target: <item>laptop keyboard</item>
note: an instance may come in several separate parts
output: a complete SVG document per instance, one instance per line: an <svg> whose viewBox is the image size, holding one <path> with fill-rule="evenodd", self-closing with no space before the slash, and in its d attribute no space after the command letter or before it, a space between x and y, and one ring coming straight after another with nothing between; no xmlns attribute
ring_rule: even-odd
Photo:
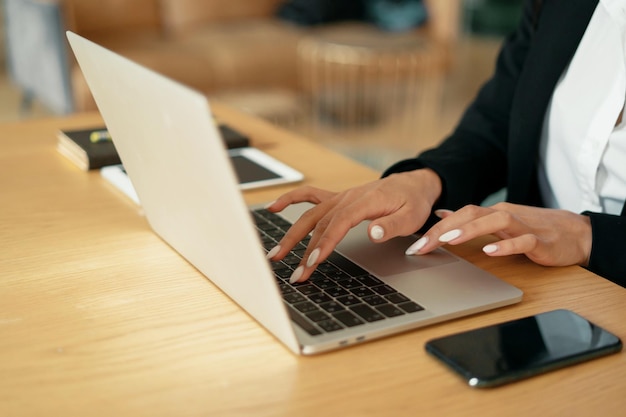
<svg viewBox="0 0 626 417"><path fill-rule="evenodd" d="M300 263L310 239L306 237L283 260L272 263L272 268L292 320L312 336L318 335L381 320L422 311L423 307L372 275L337 252L333 252L324 262L320 263L309 279L303 283L289 284L289 278ZM272 249L292 224L278 215L263 209L253 210L254 219L266 252Z"/></svg>

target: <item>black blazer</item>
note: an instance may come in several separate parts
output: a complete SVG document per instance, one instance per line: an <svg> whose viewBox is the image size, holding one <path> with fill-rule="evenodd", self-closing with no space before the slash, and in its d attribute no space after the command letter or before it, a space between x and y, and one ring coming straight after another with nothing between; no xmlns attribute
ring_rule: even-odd
<svg viewBox="0 0 626 417"><path fill-rule="evenodd" d="M480 204L489 194L507 187L507 201L520 204L542 206L537 177L540 135L546 110L557 82L573 56L599 0L545 0L538 15L534 0L528 0L524 7L523 17L516 31L506 39L498 57L494 75L481 89L452 134L436 148L424 152L417 157L402 161L389 168L383 175L426 167L432 168L443 180L443 193L435 208L457 209L467 204ZM593 242L589 269L626 287L626 217L622 216L615 216L598 213L584 213L590 215L593 231Z"/></svg>

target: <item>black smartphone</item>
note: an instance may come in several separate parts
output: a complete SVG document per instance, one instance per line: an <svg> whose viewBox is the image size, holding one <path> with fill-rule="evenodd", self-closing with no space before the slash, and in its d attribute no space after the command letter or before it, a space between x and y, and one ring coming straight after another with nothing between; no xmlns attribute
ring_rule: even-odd
<svg viewBox="0 0 626 417"><path fill-rule="evenodd" d="M439 359L466 380L471 387L494 387L538 374L620 351L623 344L618 337L571 311L561 309L451 335L428 341L425 346L427 352Z"/></svg>

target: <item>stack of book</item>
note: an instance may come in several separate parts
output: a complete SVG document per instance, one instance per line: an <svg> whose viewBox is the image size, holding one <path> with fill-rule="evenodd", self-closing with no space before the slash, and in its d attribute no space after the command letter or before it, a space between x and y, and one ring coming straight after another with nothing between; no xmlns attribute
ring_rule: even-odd
<svg viewBox="0 0 626 417"><path fill-rule="evenodd" d="M109 134L105 127L97 127L97 128L73 130L62 130L58 132L57 139L57 150L80 168L85 171L93 169L98 169L107 166L121 164L120 158L116 150ZM232 149L249 146L249 138L238 131L224 124L219 124L218 128L227 148Z"/></svg>
<svg viewBox="0 0 626 417"><path fill-rule="evenodd" d="M72 130L63 130L58 132L57 139L57 150L84 171L101 168L105 166L120 164L121 161L108 132L103 126L99 128Z"/></svg>
<svg viewBox="0 0 626 417"><path fill-rule="evenodd" d="M101 176L138 205L139 200L112 141L109 133L105 127L95 127L90 129L62 130L57 133L57 151L84 171L100 169ZM227 149L243 148L249 146L249 138L238 131L224 124L217 124Z"/></svg>

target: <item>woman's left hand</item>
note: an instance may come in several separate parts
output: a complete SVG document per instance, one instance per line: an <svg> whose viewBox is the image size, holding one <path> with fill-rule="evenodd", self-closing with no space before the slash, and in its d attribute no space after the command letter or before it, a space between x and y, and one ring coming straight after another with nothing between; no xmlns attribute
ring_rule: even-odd
<svg viewBox="0 0 626 417"><path fill-rule="evenodd" d="M591 251L592 235L590 219L586 216L563 210L541 208L507 203L499 203L489 207L469 205L456 211L440 210L435 213L442 219L406 250L408 255L427 253L446 243L453 245L460 244L480 236L492 234L501 239L482 248L488 256L501 256L517 254L523 254L536 263L547 266L587 265Z"/></svg>

